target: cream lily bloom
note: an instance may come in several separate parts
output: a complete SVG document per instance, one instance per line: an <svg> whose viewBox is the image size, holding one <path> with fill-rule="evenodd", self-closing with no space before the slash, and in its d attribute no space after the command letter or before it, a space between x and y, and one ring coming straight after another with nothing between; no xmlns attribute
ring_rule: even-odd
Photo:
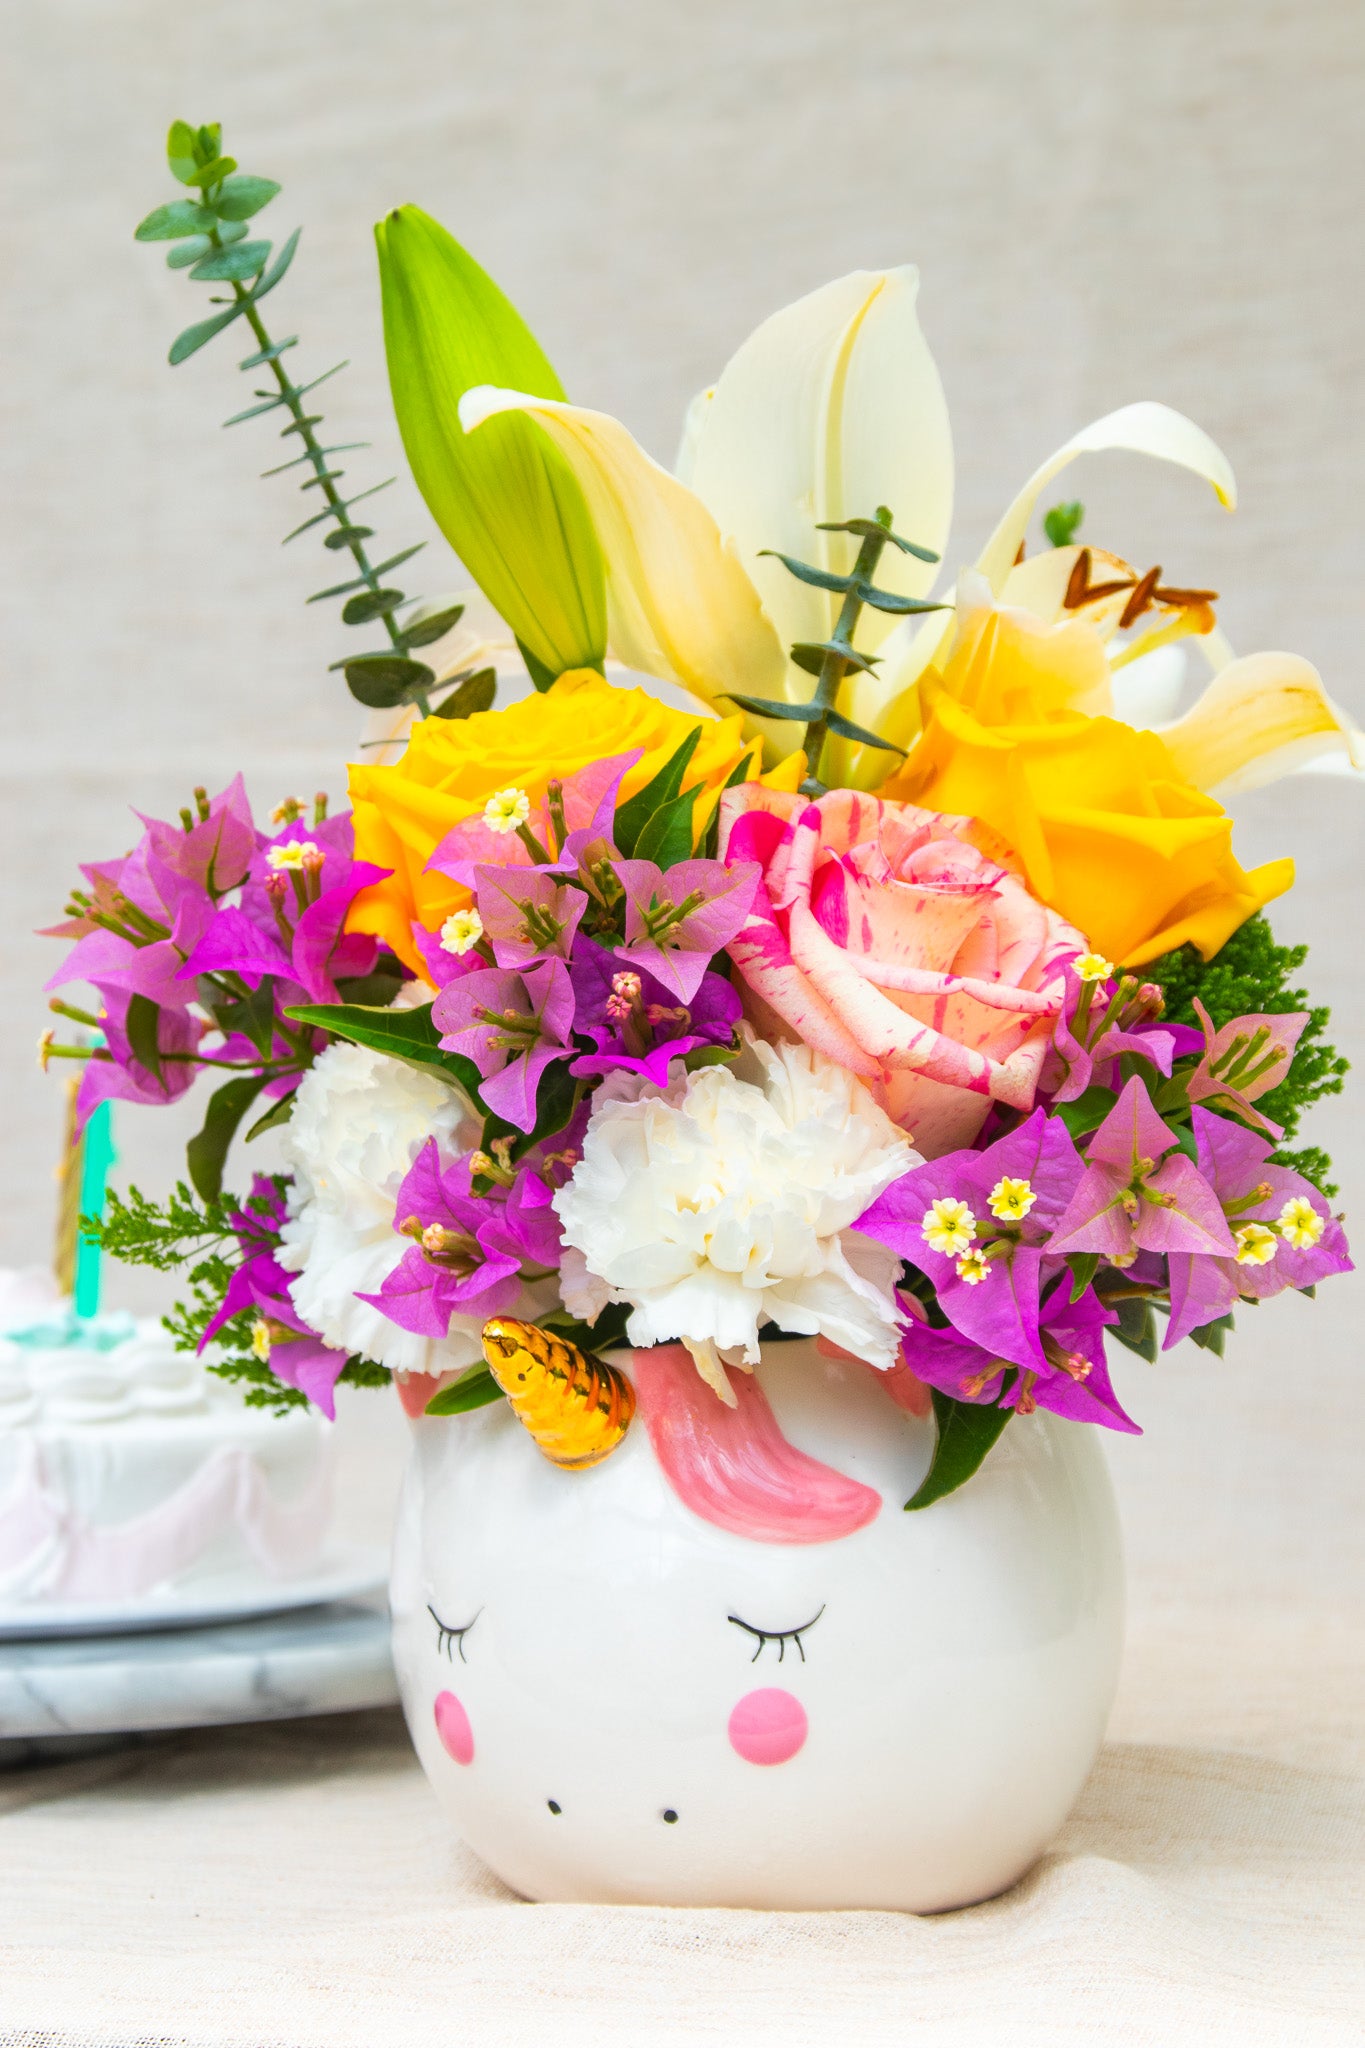
<svg viewBox="0 0 1365 2048"><path fill-rule="evenodd" d="M586 499L607 563L609 650L629 668L676 682L708 702L739 694L800 703L811 695L812 677L788 659L792 643L828 640L842 599L794 578L774 556L781 553L839 575L852 568L854 542L820 527L890 506L899 533L941 552L952 515L953 461L944 392L916 316L917 271L852 272L771 316L741 346L714 387L690 408L676 477L657 464L610 415L487 385L465 392L459 418L467 433L505 411L529 414L568 460ZM1112 711L1112 671L1181 637L1199 634L1219 675L1201 704L1162 731L1195 785L1221 794L1274 778L1334 750L1357 760L1359 740L1308 664L1290 655L1260 655L1232 664L1201 592L1159 593L1143 631L1119 640L1139 577L1117 558L1075 546L1017 559L1042 494L1077 456L1116 449L1166 460L1206 479L1223 505L1234 507L1237 487L1227 457L1195 423L1162 404L1142 401L1106 415L1077 433L1032 473L977 556L974 594L1055 623L1078 614L1106 643L1109 676L1080 709ZM950 609L900 624L868 608L857 625L858 648L879 657L877 671L846 677L839 709L907 750L920 732L920 680L946 656L954 631ZM885 780L891 755L844 740L830 740L824 770L831 781L871 789ZM908 598L928 598L933 569L889 550L877 571L880 585ZM775 757L790 751L797 727L760 722Z"/></svg>

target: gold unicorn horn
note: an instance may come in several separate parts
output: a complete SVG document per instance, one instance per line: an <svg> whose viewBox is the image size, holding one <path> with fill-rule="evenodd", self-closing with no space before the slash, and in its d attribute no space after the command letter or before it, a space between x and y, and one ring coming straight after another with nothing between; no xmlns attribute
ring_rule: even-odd
<svg viewBox="0 0 1365 2048"><path fill-rule="evenodd" d="M584 1469L601 1461L621 1443L635 1410L635 1393L628 1379L615 1368L533 1324L497 1316L484 1323L481 1342L490 1371L540 1451L550 1462L564 1469Z"/></svg>

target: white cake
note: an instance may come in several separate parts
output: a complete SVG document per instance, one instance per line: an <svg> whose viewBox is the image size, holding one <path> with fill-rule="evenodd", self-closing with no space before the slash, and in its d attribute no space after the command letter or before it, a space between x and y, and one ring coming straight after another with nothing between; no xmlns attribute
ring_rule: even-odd
<svg viewBox="0 0 1365 2048"><path fill-rule="evenodd" d="M0 1595L0 1616L39 1608L121 1606L158 1595L202 1593L214 1600L251 1586L297 1578L318 1565L332 1506L329 1425L312 1410L292 1410L285 1416L245 1406L238 1392L174 1346L158 1324L116 1314L80 1321L60 1306L15 1322L17 1302L0 1286Z"/></svg>

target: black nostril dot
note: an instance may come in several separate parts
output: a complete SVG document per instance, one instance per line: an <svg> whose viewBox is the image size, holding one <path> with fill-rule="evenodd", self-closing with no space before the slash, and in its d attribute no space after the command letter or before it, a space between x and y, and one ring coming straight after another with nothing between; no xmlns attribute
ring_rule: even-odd
<svg viewBox="0 0 1365 2048"><path fill-rule="evenodd" d="M665 1823L672 1824L676 1823L679 1817L676 1810L670 1808L663 1811L662 1816Z"/></svg>
<svg viewBox="0 0 1365 2048"><path fill-rule="evenodd" d="M562 1810L560 1804L553 1799L548 1799L547 1804L550 1812L557 1816L561 1814Z"/></svg>

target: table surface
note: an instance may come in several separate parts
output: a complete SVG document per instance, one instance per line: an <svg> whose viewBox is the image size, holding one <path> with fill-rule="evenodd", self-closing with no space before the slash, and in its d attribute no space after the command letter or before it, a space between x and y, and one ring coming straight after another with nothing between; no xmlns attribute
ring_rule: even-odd
<svg viewBox="0 0 1365 2048"><path fill-rule="evenodd" d="M276 543L298 517L269 426L216 427L250 401L231 338L169 372L164 352L200 300L130 229L169 190L157 144L169 118L223 119L233 153L286 187L262 232L306 231L277 308L303 377L352 358L325 392L330 441L374 440L347 463L356 489L397 473L378 524L385 548L428 538L415 588L433 595L464 583L406 476L385 382L369 223L410 197L450 225L520 304L575 398L618 414L666 461L687 404L759 318L854 265L919 262L923 318L951 400L959 486L947 571L973 557L1022 478L1079 425L1137 397L1177 404L1225 444L1243 488L1235 521L1188 474L1097 457L1057 483L1086 504L1085 537L1223 594L1218 615L1238 650L1298 649L1362 718L1361 107L1365 14L1357 0L1240 0L1081 7L1073 0L866 0L854 14L825 0L501 0L231 0L52 0L7 10L1 155L7 441L0 525L6 726L0 766L1 1259L20 1264L47 1254L62 1091L32 1063L52 942L24 936L58 918L75 866L129 844L128 804L163 817L242 768L262 813L288 791L339 790L357 709L325 666L345 650L334 609L301 600L333 577L320 549ZM988 2048L1310 2048L1359 2041L1362 1890L1361 1276L1243 1316L1225 1362L1182 1346L1152 1369L1124 1358L1115 1377L1145 1436L1109 1448L1128 1544L1133 1624L1110 1747L1056 1850L1004 1900L943 1919L541 1908L513 1900L450 1840L391 1713L154 1737L132 1751L0 1776L0 2042L59 2048L411 2048L575 2043ZM1314 1118L1357 1221L1365 1188L1365 955L1360 944L1365 815L1358 788L1305 777L1236 800L1242 864L1294 854L1301 885L1272 921L1313 948L1305 975L1356 1067L1355 1093ZM202 1090L172 1110L120 1118L121 1179L167 1188L204 1111ZM368 1470L381 1452L370 1409L359 1440Z"/></svg>
<svg viewBox="0 0 1365 2048"><path fill-rule="evenodd" d="M1010 1893L988 1905L939 1917L538 1906L518 1901L452 1837L436 1811L394 1710L149 1737L130 1749L0 1776L0 2043L276 2048L434 2048L458 2041L500 2048L536 2043L896 2044L1197 2043L1229 2048L1332 2048L1364 2039L1365 1772L1351 1729L1365 1685L1359 1638L1312 1622L1269 1621L1262 1634L1172 1619L1133 1635L1110 1741L1073 1817L1051 1853Z"/></svg>

